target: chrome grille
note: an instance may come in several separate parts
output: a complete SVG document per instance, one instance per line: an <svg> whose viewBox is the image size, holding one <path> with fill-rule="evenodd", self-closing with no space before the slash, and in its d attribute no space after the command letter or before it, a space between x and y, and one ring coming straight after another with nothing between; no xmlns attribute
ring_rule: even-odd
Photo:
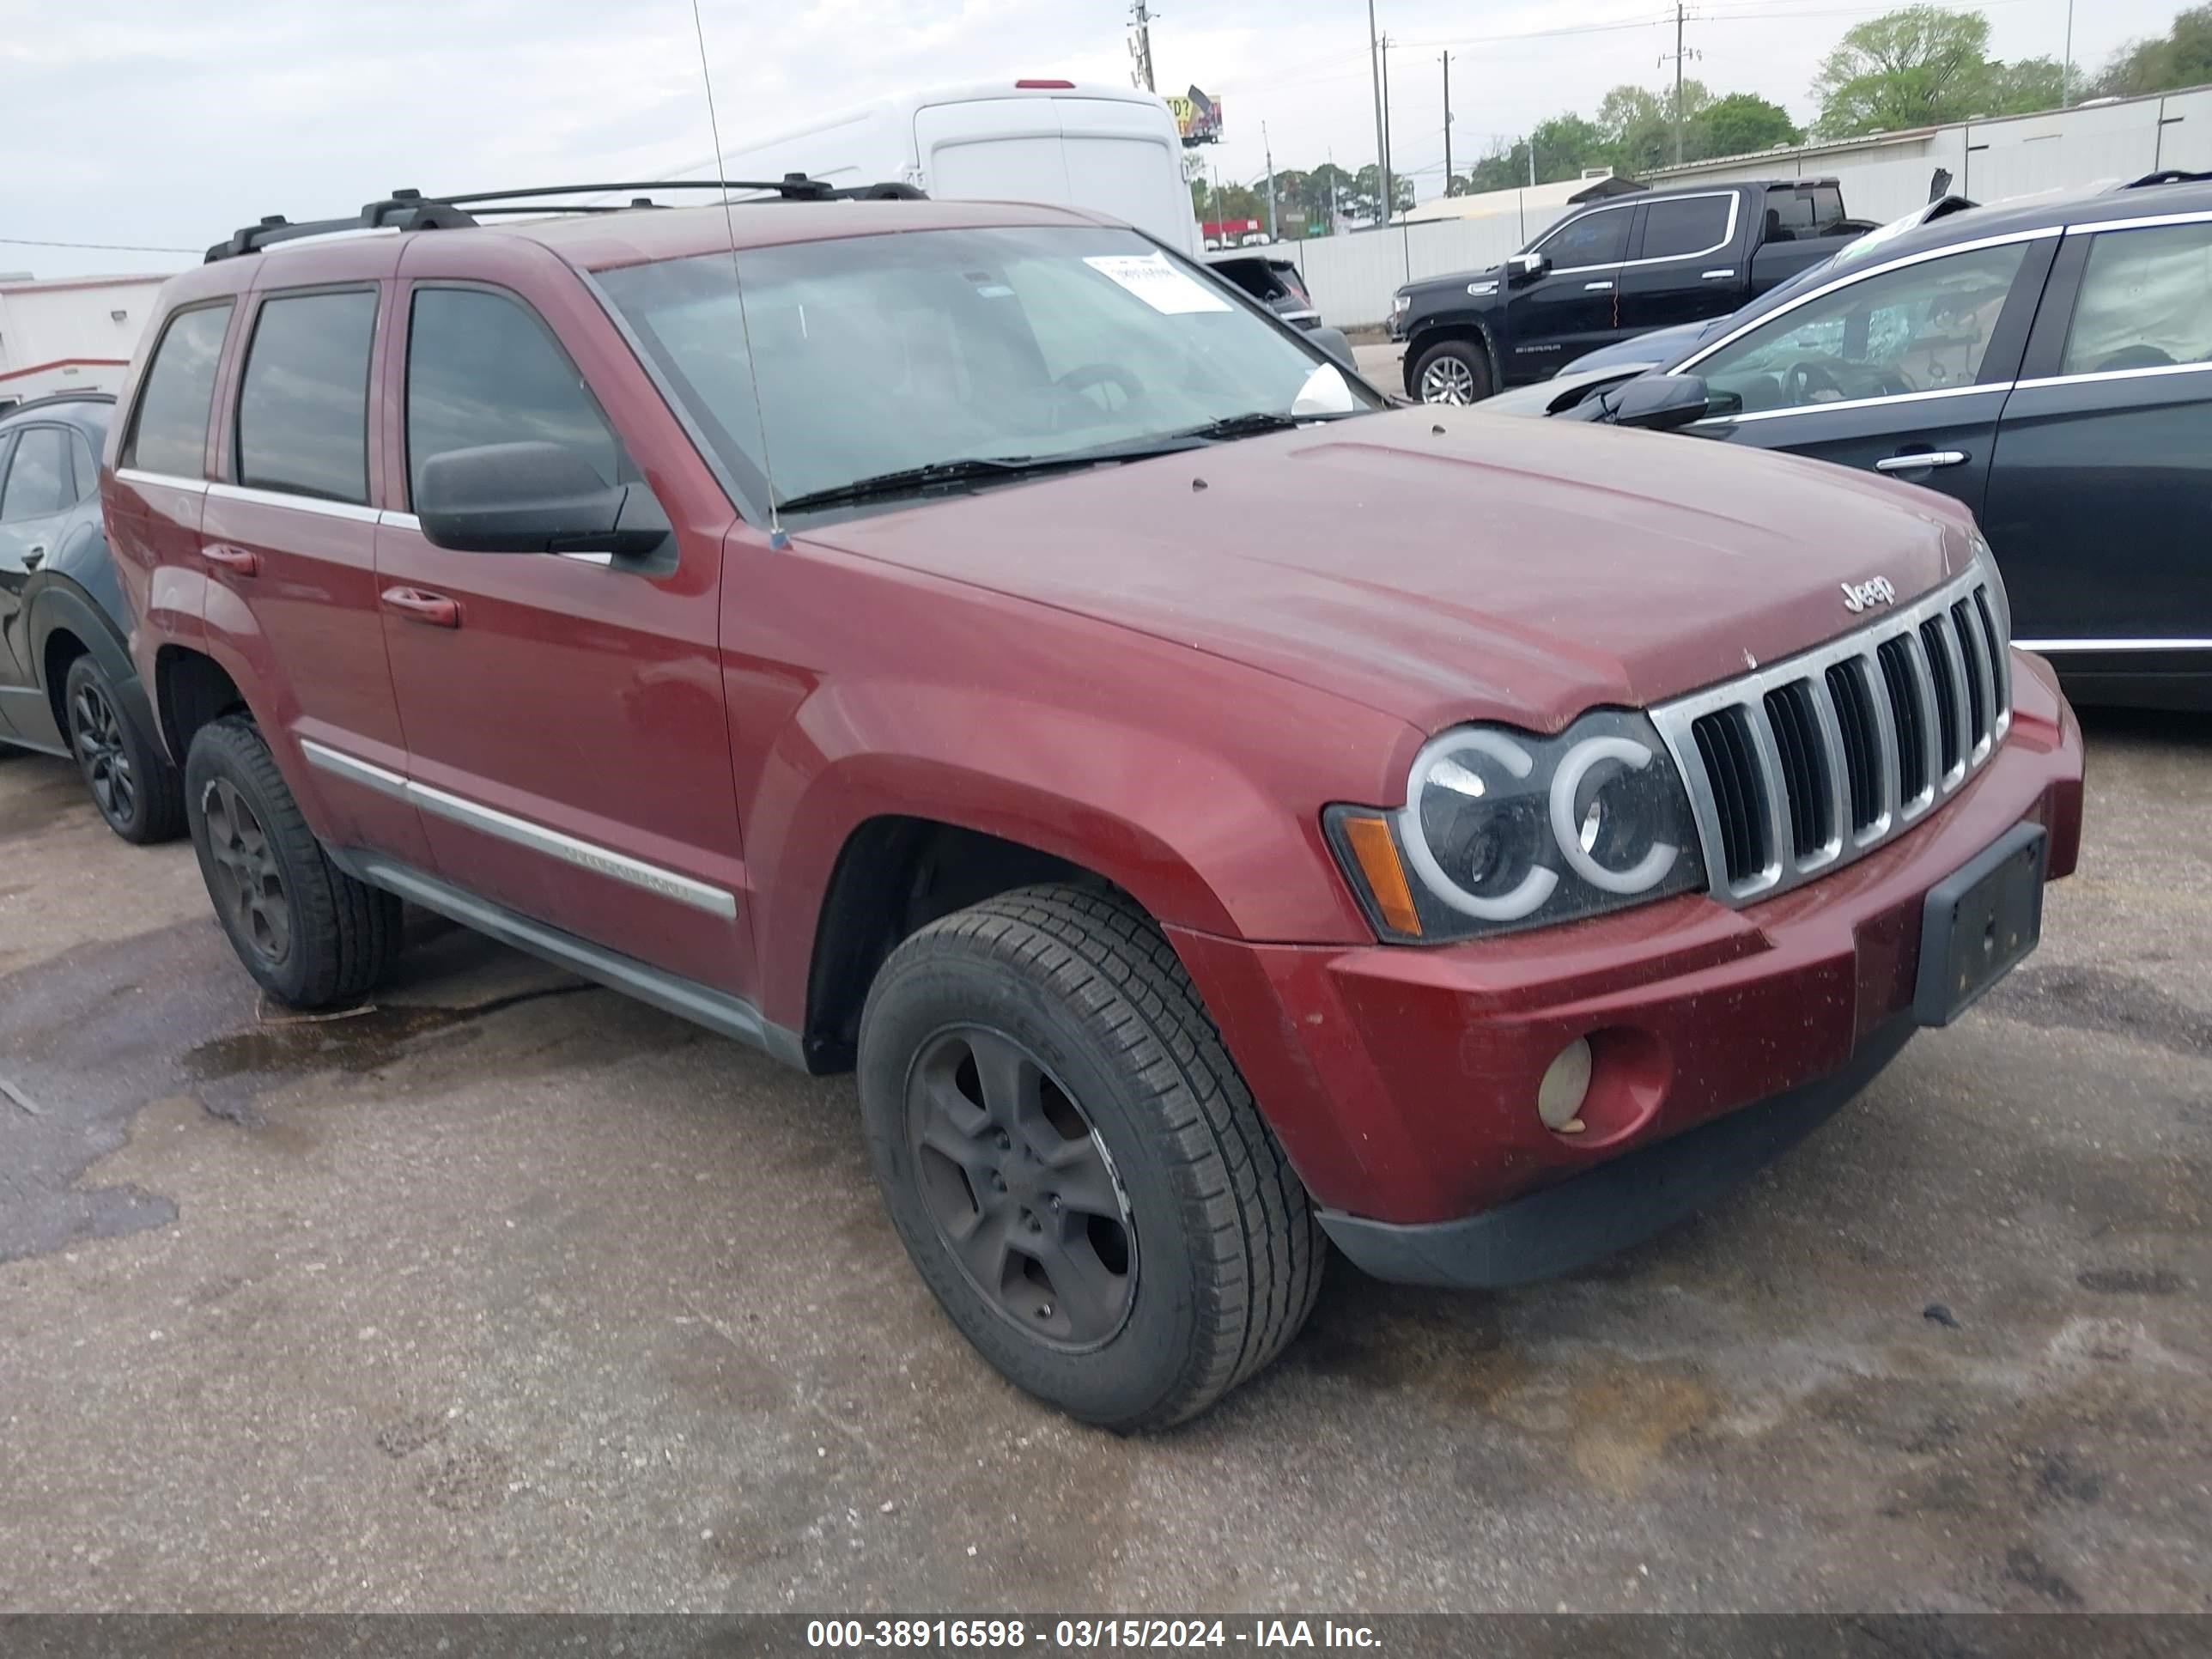
<svg viewBox="0 0 2212 1659"><path fill-rule="evenodd" d="M1986 763L2010 725L2009 629L2002 591L1978 564L1963 578L1855 633L1796 657L1650 711L1689 790L1714 896L1738 905L1786 890L1881 846L1937 806Z"/></svg>

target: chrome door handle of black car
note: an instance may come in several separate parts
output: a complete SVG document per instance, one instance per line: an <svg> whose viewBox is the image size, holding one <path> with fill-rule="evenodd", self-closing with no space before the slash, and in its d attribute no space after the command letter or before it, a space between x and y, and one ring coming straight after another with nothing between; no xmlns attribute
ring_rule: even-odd
<svg viewBox="0 0 2212 1659"><path fill-rule="evenodd" d="M1611 280L1601 280L1584 283L1584 291L1608 291L1613 289L1614 285Z"/></svg>
<svg viewBox="0 0 2212 1659"><path fill-rule="evenodd" d="M1886 472L1897 472L1956 465L1966 462L1970 458L1967 453L1954 450L1922 452L1893 456L1875 461L1875 470Z"/></svg>

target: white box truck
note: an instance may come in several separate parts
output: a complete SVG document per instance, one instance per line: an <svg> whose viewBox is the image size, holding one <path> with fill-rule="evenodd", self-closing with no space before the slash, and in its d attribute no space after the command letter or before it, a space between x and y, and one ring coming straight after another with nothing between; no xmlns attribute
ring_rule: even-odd
<svg viewBox="0 0 2212 1659"><path fill-rule="evenodd" d="M884 99L773 137L739 145L724 155L722 177L766 179L799 171L842 187L889 182L909 183L937 199L1027 201L1085 208L1124 220L1195 259L1203 251L1182 167L1183 149L1176 122L1162 99L1145 91L1053 79L1027 79L935 89Z"/></svg>

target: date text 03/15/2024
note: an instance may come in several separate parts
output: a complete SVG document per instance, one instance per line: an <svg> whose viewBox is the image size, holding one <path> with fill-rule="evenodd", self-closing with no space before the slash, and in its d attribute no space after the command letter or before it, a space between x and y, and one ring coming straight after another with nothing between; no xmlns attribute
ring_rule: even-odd
<svg viewBox="0 0 2212 1659"><path fill-rule="evenodd" d="M939 1619L819 1620L808 1622L806 1644L812 1649L939 1650L958 1647L985 1651L1018 1651L1031 1646L1060 1650L1196 1650L1240 1646L1256 1650L1316 1648L1364 1650L1379 1646L1378 1634L1370 1625L1303 1619L1256 1619L1241 1626L1222 1619Z"/></svg>

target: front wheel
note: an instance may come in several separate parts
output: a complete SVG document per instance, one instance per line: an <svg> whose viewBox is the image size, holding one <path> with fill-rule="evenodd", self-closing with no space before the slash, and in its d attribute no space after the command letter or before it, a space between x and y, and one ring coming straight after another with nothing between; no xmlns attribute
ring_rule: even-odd
<svg viewBox="0 0 2212 1659"><path fill-rule="evenodd" d="M893 1219L915 1263L961 1333L1010 1381L1074 1417L1121 1431L1162 1428L1196 1414L1276 1357L1311 1312L1327 1250L1309 1202L1165 938L1127 900L1066 885L1024 889L941 919L895 950L872 987L860 1035L860 1091L872 1155Z"/></svg>
<svg viewBox="0 0 2212 1659"><path fill-rule="evenodd" d="M1412 379L1415 394L1421 403L1461 405L1474 404L1491 395L1492 388L1488 355L1480 342L1452 338L1426 348L1416 361Z"/></svg>

